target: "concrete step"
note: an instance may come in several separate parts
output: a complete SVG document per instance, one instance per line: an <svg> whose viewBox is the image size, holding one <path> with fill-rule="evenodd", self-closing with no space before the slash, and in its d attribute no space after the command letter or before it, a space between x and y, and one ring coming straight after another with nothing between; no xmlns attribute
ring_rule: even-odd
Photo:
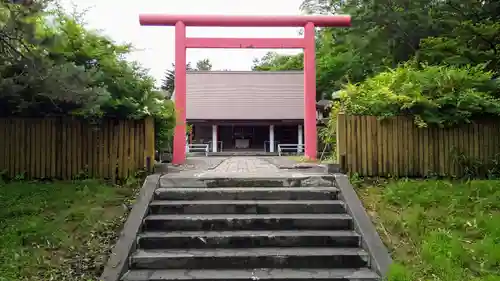
<svg viewBox="0 0 500 281"><path fill-rule="evenodd" d="M279 213L286 214L309 213L346 213L344 202L339 200L248 200L209 200L195 201L179 200L175 201L165 200L157 200L150 203L150 209L153 214L262 214Z"/></svg>
<svg viewBox="0 0 500 281"><path fill-rule="evenodd" d="M163 281L167 280L214 281L244 281L267 280L290 280L295 281L318 280L324 281L331 280L336 280L340 281L344 280L373 281L379 280L379 276L368 268L350 269L304 269L300 268L294 269L281 269L283 268L271 269L264 268L262 269L251 269L229 270L225 269L209 270L134 270L130 271L123 277L122 281Z"/></svg>
<svg viewBox="0 0 500 281"><path fill-rule="evenodd" d="M144 220L143 230L148 231L154 231L201 230L210 231L225 230L352 230L352 218L346 214L211 214L187 215L183 215L149 215Z"/></svg>
<svg viewBox="0 0 500 281"><path fill-rule="evenodd" d="M131 257L131 267L134 269L230 269L253 268L359 268L367 266L368 255L363 249L359 248L268 248L226 249L222 248L210 249L146 250L137 250Z"/></svg>
<svg viewBox="0 0 500 281"><path fill-rule="evenodd" d="M295 246L306 247L360 247L360 237L355 231L331 231L309 230L302 231L296 230L284 231L286 230L275 231L263 230L261 231L184 231L162 232L147 232L138 235L138 248L145 249L169 249L212 248L241 248L264 247L291 247Z"/></svg>
<svg viewBox="0 0 500 281"><path fill-rule="evenodd" d="M334 187L295 187L281 188L277 187L273 188L259 187L246 188L230 187L224 187L222 188L158 188L155 192L154 199L157 200L336 200L339 190Z"/></svg>

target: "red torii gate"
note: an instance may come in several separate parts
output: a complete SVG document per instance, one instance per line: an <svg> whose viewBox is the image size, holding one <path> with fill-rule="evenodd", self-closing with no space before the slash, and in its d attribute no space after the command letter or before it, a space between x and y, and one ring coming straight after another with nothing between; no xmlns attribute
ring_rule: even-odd
<svg viewBox="0 0 500 281"><path fill-rule="evenodd" d="M350 16L345 15L329 16L235 16L213 15L177 15L155 14L143 14L139 16L140 24L146 26L175 26L175 102L177 114L177 121L174 134L173 158L172 163L177 164L184 163L186 155L186 48L302 48L304 52L304 120L305 142L305 156L311 159L316 159L317 153L316 100L315 31L315 27L348 27L351 23ZM304 38L186 38L186 26L221 27L305 27Z"/></svg>

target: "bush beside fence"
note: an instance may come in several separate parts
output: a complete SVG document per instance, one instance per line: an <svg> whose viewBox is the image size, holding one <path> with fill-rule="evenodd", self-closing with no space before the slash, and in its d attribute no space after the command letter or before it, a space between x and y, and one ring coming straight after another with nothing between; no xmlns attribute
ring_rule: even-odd
<svg viewBox="0 0 500 281"><path fill-rule="evenodd" d="M481 170L476 172L488 174L489 165L497 165L493 168L500 168L500 163L495 164L500 151L500 122L494 120L464 125L460 127L447 129L439 128L419 128L415 126L412 119L402 116L380 120L373 116L352 116L339 114L337 124L337 156L345 171L363 176L398 176L419 177L432 175L447 176L461 176L473 169Z"/></svg>
<svg viewBox="0 0 500 281"><path fill-rule="evenodd" d="M115 120L111 119L103 120L98 124L91 124L86 121L67 117L41 118L0 118L0 169L10 177L21 177L39 179L71 179L78 176L86 176L113 180L126 178L134 175L138 170L151 168L154 160L154 123L152 119L138 120Z"/></svg>

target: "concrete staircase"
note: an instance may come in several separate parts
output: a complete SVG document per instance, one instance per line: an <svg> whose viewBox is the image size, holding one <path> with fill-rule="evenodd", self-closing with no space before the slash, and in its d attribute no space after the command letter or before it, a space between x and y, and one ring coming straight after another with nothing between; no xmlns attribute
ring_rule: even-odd
<svg viewBox="0 0 500 281"><path fill-rule="evenodd" d="M121 277L123 281L196 280L348 280L357 281L380 280L379 276L370 268L370 256L361 246L361 236L354 230L353 219L348 213L336 187L293 187L267 183L265 187L248 187L248 182L242 187L180 187L156 189L137 237L135 249L129 257L128 271Z"/></svg>

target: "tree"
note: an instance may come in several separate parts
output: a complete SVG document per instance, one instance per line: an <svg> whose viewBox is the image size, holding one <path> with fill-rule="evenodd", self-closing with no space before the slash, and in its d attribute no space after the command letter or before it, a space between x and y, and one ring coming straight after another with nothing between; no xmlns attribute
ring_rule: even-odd
<svg viewBox="0 0 500 281"><path fill-rule="evenodd" d="M166 98L170 98L174 90L175 82L175 64L172 64L171 68L169 69L165 72L165 76L162 81L160 88L166 92L167 93ZM212 64L208 58L197 61L196 66L193 70L190 63L189 62L186 66L186 70L189 71L208 71L212 69Z"/></svg>
<svg viewBox="0 0 500 281"><path fill-rule="evenodd" d="M269 71L290 70L303 70L303 54L295 55L282 55L275 52L268 52L265 56L260 59L254 59L253 63L252 70L263 71Z"/></svg>
<svg viewBox="0 0 500 281"><path fill-rule="evenodd" d="M203 71L208 71L212 70L212 64L208 58L204 58L206 59L199 60L196 64L196 69L194 70Z"/></svg>
<svg viewBox="0 0 500 281"><path fill-rule="evenodd" d="M172 64L171 68L169 69L165 72L165 76L160 87L160 88L170 94L168 96L169 98L172 94L174 90L175 82L175 64ZM192 71L193 69L190 64L189 62L186 66L186 70L188 71Z"/></svg>

